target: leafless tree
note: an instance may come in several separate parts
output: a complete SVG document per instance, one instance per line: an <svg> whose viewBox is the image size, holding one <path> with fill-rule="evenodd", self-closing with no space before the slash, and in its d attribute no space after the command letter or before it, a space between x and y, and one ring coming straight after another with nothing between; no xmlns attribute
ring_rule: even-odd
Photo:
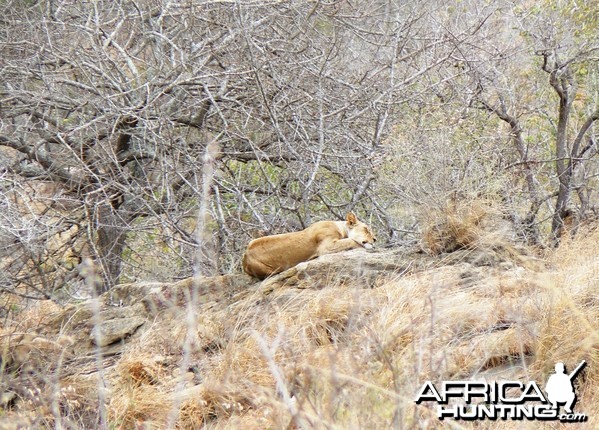
<svg viewBox="0 0 599 430"><path fill-rule="evenodd" d="M373 167L384 154L384 143L401 105L426 87L421 78L450 59L460 39L471 33L455 33L451 44L445 31L430 34L429 6L382 1L370 2L168 2L162 5L151 1L42 1L31 4L10 0L2 4L2 68L0 145L3 149L4 190L13 196L16 184L52 184L51 190L34 192L36 202L68 201L68 207L54 208L48 220L49 236L32 238L17 233L9 250L45 273L65 260L61 254L33 257L23 251L35 243L46 249L60 229L71 232L70 247L77 258L88 256L96 262L104 278L100 293L126 276L130 280L147 271L158 277L156 266L168 264L169 277L190 275L192 249L197 246L194 214L201 197L204 147L214 140L222 150L211 190L210 223L220 271L236 270L240 251L255 231L275 232L293 225L301 228L318 216L340 217L348 210L367 211L390 237L400 227L385 209L385 201L372 191L377 178ZM14 259L3 259L11 283L41 288L25 280L25 262L18 268ZM65 276L45 277L54 287L64 284ZM23 207L12 198L12 212L22 214ZM47 207L42 207L27 216L38 220Z"/></svg>
<svg viewBox="0 0 599 430"><path fill-rule="evenodd" d="M549 205L555 198L555 203L550 211L552 240L556 242L567 214L571 213L571 193L588 187L590 178L574 181L575 171L597 153L592 127L599 115L592 82L597 73L596 61L599 50L599 40L595 31L596 23L572 2L550 3L547 8L528 7L495 1L495 7L487 6L488 14L486 37L468 45L462 44L457 51L455 67L465 71L464 78L450 81L453 91L461 92L467 105L490 113L507 126L513 154L503 166L507 170L520 173L516 177L522 177L529 209L520 221L530 242L541 243L539 213L543 205ZM579 192L579 212L584 213L589 207L588 197ZM472 13L476 8L464 8L462 25L472 20ZM558 97L557 104L546 90L550 87ZM584 83L588 84L581 94L580 85ZM573 102L578 99L578 107Z"/></svg>

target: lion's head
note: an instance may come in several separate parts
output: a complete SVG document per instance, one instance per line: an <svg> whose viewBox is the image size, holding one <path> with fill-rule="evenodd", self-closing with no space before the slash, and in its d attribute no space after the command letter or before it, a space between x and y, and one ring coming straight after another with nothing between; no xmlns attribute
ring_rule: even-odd
<svg viewBox="0 0 599 430"><path fill-rule="evenodd" d="M346 224L348 232L348 237L366 249L372 249L377 239L376 238L368 226L364 223L358 220L354 214L350 212L347 215L346 220Z"/></svg>

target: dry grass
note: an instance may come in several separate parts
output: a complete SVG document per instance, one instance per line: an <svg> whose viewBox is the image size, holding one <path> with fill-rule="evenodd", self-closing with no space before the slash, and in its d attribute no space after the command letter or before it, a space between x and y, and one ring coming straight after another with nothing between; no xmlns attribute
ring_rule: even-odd
<svg viewBox="0 0 599 430"><path fill-rule="evenodd" d="M421 240L424 249L434 255L451 252L461 249L471 249L487 245L492 245L498 241L503 241L501 227L501 210L495 202L481 199L471 200L458 200L454 198L450 200L441 208L427 208L421 218L424 226Z"/></svg>
<svg viewBox="0 0 599 430"><path fill-rule="evenodd" d="M107 418L110 429L165 428L176 406L174 427L182 429L271 428L448 428L562 428L559 424L539 422L440 422L429 404L414 405L414 396L424 381L484 377L497 373L499 378L535 380L542 386L558 360L571 367L584 359L589 365L577 380L579 399L576 410L587 413L590 421L577 425L577 429L599 428L599 320L599 231L591 230L565 242L546 256L547 269L529 269L516 258L511 266L478 265L472 262L439 260L435 268L389 277L376 288L365 288L359 283L304 289L282 288L267 296L248 294L223 306L208 302L198 309L197 327L190 345L190 368L180 372L181 346L187 337L186 310L169 309L160 313L146 331L128 341L105 374L107 389ZM97 379L93 375L38 373L35 386L41 390L34 404L24 392L3 408L7 417L30 417L32 427L55 427L57 422L70 423L72 428L95 428L94 403L97 399ZM473 212L467 222L476 231L468 233L457 228L454 243L466 245L480 244L481 209ZM17 368L4 361L2 391L12 391L17 381L25 381ZM4 351L16 349L14 338L1 337ZM48 394L58 379L60 388L58 396ZM45 410L43 420L34 411ZM56 342L49 333L44 339Z"/></svg>

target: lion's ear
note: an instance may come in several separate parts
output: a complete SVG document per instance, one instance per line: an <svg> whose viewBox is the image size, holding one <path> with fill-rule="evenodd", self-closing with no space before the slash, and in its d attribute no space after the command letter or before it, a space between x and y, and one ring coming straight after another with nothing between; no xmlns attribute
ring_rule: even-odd
<svg viewBox="0 0 599 430"><path fill-rule="evenodd" d="M356 224L357 226L358 221L355 215L351 212L349 212L346 217L346 220L349 227L354 227Z"/></svg>

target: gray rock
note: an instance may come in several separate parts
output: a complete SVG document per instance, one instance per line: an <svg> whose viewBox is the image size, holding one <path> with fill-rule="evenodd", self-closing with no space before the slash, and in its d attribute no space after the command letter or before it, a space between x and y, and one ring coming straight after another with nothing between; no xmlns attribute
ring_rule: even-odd
<svg viewBox="0 0 599 430"><path fill-rule="evenodd" d="M92 318L92 329L90 335L92 342L98 346L102 347L110 345L124 339L132 334L147 321L142 315L145 313L144 306L140 304L129 307L115 308L106 309L100 312L97 316Z"/></svg>

